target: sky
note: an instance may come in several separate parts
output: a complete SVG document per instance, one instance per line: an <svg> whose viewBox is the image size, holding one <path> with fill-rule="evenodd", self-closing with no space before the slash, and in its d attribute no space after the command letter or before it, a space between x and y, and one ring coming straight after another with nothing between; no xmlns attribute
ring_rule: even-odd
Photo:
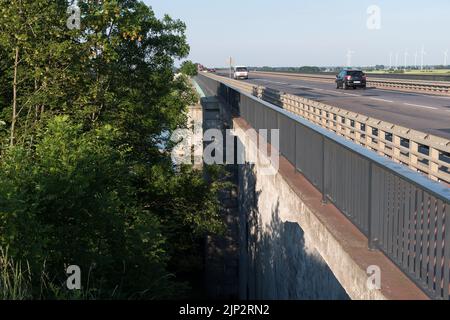
<svg viewBox="0 0 450 320"><path fill-rule="evenodd" d="M398 66L409 65L420 64L422 46L424 50L424 64L444 64L444 51L450 50L450 0L276 0L143 0L152 7L157 17L167 14L186 23L188 42L191 48L189 59L210 67L226 66L230 55L236 65L261 66L302 66L306 65L323 66L364 66L380 64ZM446 63L450 64L450 53Z"/></svg>

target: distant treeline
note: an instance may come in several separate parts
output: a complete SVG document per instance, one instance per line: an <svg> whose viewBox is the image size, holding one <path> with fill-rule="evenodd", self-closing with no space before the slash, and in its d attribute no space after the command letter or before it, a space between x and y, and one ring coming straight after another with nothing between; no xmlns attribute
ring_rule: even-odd
<svg viewBox="0 0 450 320"><path fill-rule="evenodd" d="M316 73L329 71L329 68L324 68L313 66L293 67L271 67L266 66L262 67L256 67L250 68L257 71L278 72L283 72L302 73Z"/></svg>

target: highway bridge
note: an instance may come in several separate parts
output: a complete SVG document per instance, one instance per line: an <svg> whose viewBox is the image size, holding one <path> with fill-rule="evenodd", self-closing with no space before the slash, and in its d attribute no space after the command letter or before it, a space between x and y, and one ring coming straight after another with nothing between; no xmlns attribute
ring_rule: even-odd
<svg viewBox="0 0 450 320"><path fill-rule="evenodd" d="M252 84L271 88L321 102L354 112L423 132L450 139L450 96L443 96L403 91L396 91L378 88L370 87L365 90L337 90L334 81L330 78L326 81L319 81L312 75L309 80L289 74L262 72L250 72L249 79L244 81ZM227 71L220 71L218 75L228 76Z"/></svg>
<svg viewBox="0 0 450 320"><path fill-rule="evenodd" d="M304 292L316 292L307 298L342 298L342 289L351 299L450 299L450 188L445 184L448 172L450 127L450 98L444 94L412 92L412 88L390 90L375 88L364 90L337 90L330 79L309 79L303 76L262 73L252 73L248 81L231 80L224 71L218 75L202 73L194 80L203 96L204 111L213 119L221 119L223 129L234 128L236 137L245 148L263 139L270 143L270 136L260 134L256 138L246 133L250 129L279 129L280 143L277 152L280 156L279 171L275 176L264 176L262 168L270 159L253 163L246 158L245 164L238 166L240 251L239 267L240 297L244 299L305 299ZM368 269L381 270L381 287L374 289L367 286ZM217 115L211 115L211 104L217 104ZM258 149L258 159L267 157L267 153Z"/></svg>
<svg viewBox="0 0 450 320"><path fill-rule="evenodd" d="M234 82L234 85L263 99L284 108L349 139L428 176L432 179L450 184L450 104L450 96L445 92L435 89L450 86L446 84L416 81L412 86L410 82L376 79L368 79L368 83L372 83L378 85L364 90L337 90L333 79L327 76L286 74L276 73L256 72L251 74L248 81ZM397 87L393 90L387 90L393 83ZM227 77L227 72L220 72L221 77ZM433 94L421 92L424 88Z"/></svg>

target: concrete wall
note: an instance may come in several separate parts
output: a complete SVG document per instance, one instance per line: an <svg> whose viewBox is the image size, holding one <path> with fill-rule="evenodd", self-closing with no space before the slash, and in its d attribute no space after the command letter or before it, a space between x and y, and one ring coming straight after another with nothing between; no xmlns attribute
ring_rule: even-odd
<svg viewBox="0 0 450 320"><path fill-rule="evenodd" d="M233 118L233 126L239 141L251 152L244 152L246 159L255 159L255 152L260 159L258 163L240 165L238 169L239 206L239 248L240 252L239 271L239 293L241 299L340 299L373 300L416 300L429 299L426 295L380 251L369 251L367 239L333 204L323 204L321 194L284 158L280 156L278 173L274 175L265 175L268 158L258 150L251 147L254 136L247 134L250 127L242 118ZM368 271L374 266L380 270L380 287L373 287L368 285L372 278Z"/></svg>
<svg viewBox="0 0 450 320"><path fill-rule="evenodd" d="M240 262L239 266L240 276L240 298L246 299L348 299L348 296L316 249L315 242L300 226L298 222L305 208L301 200L291 189L280 174L273 176L267 176L260 174L260 164L247 164L239 166L238 172L239 182L240 242ZM246 138L241 131L238 136L241 143L246 144Z"/></svg>

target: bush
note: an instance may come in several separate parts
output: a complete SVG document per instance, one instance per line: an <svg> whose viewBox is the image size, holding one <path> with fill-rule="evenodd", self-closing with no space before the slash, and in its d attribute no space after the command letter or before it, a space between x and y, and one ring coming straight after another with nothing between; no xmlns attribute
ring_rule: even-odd
<svg viewBox="0 0 450 320"><path fill-rule="evenodd" d="M22 263L28 263L31 274L48 274L50 283L57 287L64 287L66 266L74 264L80 266L83 272L83 285L86 289L95 288L95 297L121 297L164 298L173 295L170 276L165 270L167 256L164 248L165 240L160 231L158 219L153 215L136 204L130 185L130 170L124 161L127 151L112 146L115 132L109 125L87 133L82 133L81 126L72 124L67 117L55 117L40 135L35 151L26 150L19 146L11 148L4 155L5 159L0 164L0 244L2 248L9 247L11 258ZM33 277L33 294L39 294L40 277Z"/></svg>

